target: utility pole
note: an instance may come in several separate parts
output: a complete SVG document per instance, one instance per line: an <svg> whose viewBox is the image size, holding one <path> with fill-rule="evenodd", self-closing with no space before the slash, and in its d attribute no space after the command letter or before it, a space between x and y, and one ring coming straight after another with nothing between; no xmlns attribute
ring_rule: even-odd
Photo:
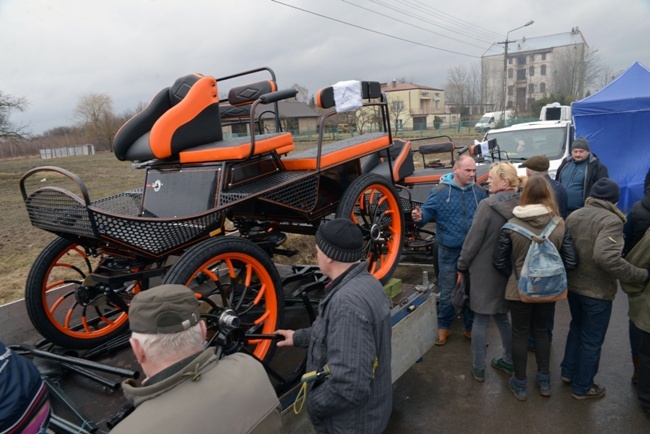
<svg viewBox="0 0 650 434"><path fill-rule="evenodd" d="M505 123L505 113L507 106L507 72L508 50L508 44L517 41L515 40L511 41L508 39L511 32L531 25L535 22L531 20L525 24L521 26L508 31L506 35L505 41L499 42L497 44L504 44L505 50L504 49L503 76L503 94L502 119Z"/></svg>

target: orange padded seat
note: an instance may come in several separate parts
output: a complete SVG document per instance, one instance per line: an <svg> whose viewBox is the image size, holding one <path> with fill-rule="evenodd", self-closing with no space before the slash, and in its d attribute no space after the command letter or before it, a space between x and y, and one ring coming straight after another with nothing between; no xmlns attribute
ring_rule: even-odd
<svg viewBox="0 0 650 434"><path fill-rule="evenodd" d="M358 136L328 144L322 147L320 167L322 169L361 157L385 148L391 145L389 134L384 133L371 133ZM317 148L313 148L296 154L292 154L286 157L281 160L286 170L295 171L316 170L317 160Z"/></svg>
<svg viewBox="0 0 650 434"><path fill-rule="evenodd" d="M181 163L196 163L218 161L238 160L247 158L251 150L251 137L239 137L211 143L199 146L180 152L179 157ZM259 135L255 136L254 155L258 155L270 152L274 150L279 154L286 154L294 149L293 137L290 132Z"/></svg>

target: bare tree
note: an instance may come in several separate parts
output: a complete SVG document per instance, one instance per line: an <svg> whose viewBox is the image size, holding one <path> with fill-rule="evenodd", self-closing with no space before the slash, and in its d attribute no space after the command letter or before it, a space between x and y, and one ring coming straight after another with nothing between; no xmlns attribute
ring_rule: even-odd
<svg viewBox="0 0 650 434"><path fill-rule="evenodd" d="M469 108L470 106L481 102L481 73L479 64L473 64L469 67L460 65L453 67L448 70L448 80L445 89L445 95L448 100L458 104L459 108L459 113L466 116L470 112Z"/></svg>
<svg viewBox="0 0 650 434"><path fill-rule="evenodd" d="M389 117L393 125L394 132L396 133L402 128L400 128L409 118L404 102L399 98L395 98L393 99L389 99Z"/></svg>
<svg viewBox="0 0 650 434"><path fill-rule="evenodd" d="M0 89L0 140L8 138L23 138L27 133L27 127L21 124L19 125L9 121L10 114L14 111L24 112L28 106L27 100L23 98L17 97L4 93Z"/></svg>
<svg viewBox="0 0 650 434"><path fill-rule="evenodd" d="M98 147L110 148L113 138L118 128L116 117L113 111L113 106L112 99L107 94L89 94L81 97L77 105L75 111L76 118L81 126L97 141Z"/></svg>
<svg viewBox="0 0 650 434"><path fill-rule="evenodd" d="M566 96L568 100L573 101L581 99L597 84L605 69L597 52L599 50L590 50L583 44L565 48L554 53L553 90L553 94Z"/></svg>

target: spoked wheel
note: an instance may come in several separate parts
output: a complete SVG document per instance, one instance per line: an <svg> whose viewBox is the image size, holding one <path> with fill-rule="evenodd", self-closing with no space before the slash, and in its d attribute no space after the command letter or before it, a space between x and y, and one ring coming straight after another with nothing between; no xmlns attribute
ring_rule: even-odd
<svg viewBox="0 0 650 434"><path fill-rule="evenodd" d="M364 245L362 257L368 261L368 269L375 277L385 283L395 271L399 261L404 238L404 217L399 196L391 182L382 176L374 174L364 174L355 180L345 192L339 205L336 216L350 219L360 227L364 237Z"/></svg>
<svg viewBox="0 0 650 434"><path fill-rule="evenodd" d="M28 314L35 328L47 339L54 344L65 348L78 349L92 348L109 340L126 331L128 326L126 313L101 291L89 277L105 259L101 256L94 257L84 247L63 238L57 238L41 252L31 269L28 276L25 295ZM127 305L135 293L141 289L138 281L132 281L116 293Z"/></svg>
<svg viewBox="0 0 650 434"><path fill-rule="evenodd" d="M260 360L268 362L271 358L275 349L275 344L269 335L282 325L284 312L284 298L280 276L274 264L265 252L249 240L231 237L219 237L202 242L185 252L165 277L164 283L183 284L210 301L201 311L208 314L208 328L223 335L217 342L226 353L242 350L254 355ZM238 319L236 329L225 329L218 319L230 308Z"/></svg>

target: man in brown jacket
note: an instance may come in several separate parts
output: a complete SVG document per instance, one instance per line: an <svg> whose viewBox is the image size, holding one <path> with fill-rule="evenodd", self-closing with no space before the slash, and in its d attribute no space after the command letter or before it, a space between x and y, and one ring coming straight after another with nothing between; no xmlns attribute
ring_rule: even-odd
<svg viewBox="0 0 650 434"><path fill-rule="evenodd" d="M625 217L616 207L620 194L619 186L609 178L601 178L593 185L590 196L585 202L585 206L570 214L566 222L580 259L579 267L568 273L568 299L572 318L566 344L564 359L561 364L561 376L563 381L572 384L572 397L576 399L599 398L605 396L605 386L594 384L594 378L598 370L601 350L611 315L612 303L618 288L617 279L624 282L637 283L646 281L649 277L648 270L631 265L621 257L624 244L623 229Z"/></svg>
<svg viewBox="0 0 650 434"><path fill-rule="evenodd" d="M132 334L130 341L133 351L147 378L138 387L132 379L121 384L125 395L136 409L113 429L112 433L203 433L216 432L239 433L282 433L278 399L265 371L260 362L242 353L232 354L217 361L214 348L203 349L207 329L199 314L199 304L191 289L181 285L161 285L135 295L130 308L129 317Z"/></svg>

